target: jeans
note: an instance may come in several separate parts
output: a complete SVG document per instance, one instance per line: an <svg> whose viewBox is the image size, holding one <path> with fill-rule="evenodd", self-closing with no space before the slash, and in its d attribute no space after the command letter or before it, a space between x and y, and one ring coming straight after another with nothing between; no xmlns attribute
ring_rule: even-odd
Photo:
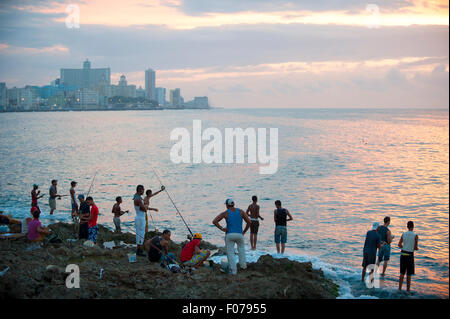
<svg viewBox="0 0 450 319"><path fill-rule="evenodd" d="M242 269L246 269L246 256L245 251L244 236L240 233L228 233L225 237L225 241L228 263L232 274L237 274L237 268L234 249L235 244L237 244L238 248L239 259L239 263Z"/></svg>

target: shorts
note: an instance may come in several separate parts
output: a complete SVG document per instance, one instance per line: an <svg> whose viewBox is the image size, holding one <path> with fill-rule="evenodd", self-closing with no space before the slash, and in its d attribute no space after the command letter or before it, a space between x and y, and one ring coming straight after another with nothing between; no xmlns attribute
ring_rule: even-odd
<svg viewBox="0 0 450 319"><path fill-rule="evenodd" d="M121 222L120 217L114 217L113 220L114 224L116 228L116 231L121 231Z"/></svg>
<svg viewBox="0 0 450 319"><path fill-rule="evenodd" d="M205 250L201 250L199 254L193 255L193 256L190 260L186 261L183 262L183 265L188 266L194 266L199 262L205 257L207 256L208 252Z"/></svg>
<svg viewBox="0 0 450 319"><path fill-rule="evenodd" d="M387 261L391 258L390 257L391 248L389 244L385 244L379 249L378 256L378 260L379 262L383 261Z"/></svg>
<svg viewBox="0 0 450 319"><path fill-rule="evenodd" d="M250 231L251 234L256 234L258 233L259 225L259 221L251 220Z"/></svg>
<svg viewBox="0 0 450 319"><path fill-rule="evenodd" d="M94 242L95 243L97 242L98 226L96 225L92 227L89 227L88 230L88 239Z"/></svg>
<svg viewBox="0 0 450 319"><path fill-rule="evenodd" d="M56 210L56 198L49 198L49 205L51 210Z"/></svg>
<svg viewBox="0 0 450 319"><path fill-rule="evenodd" d="M89 226L88 228L88 223L82 223L84 224L80 224L79 231L79 239L88 239L89 237L89 231L88 233Z"/></svg>
<svg viewBox="0 0 450 319"><path fill-rule="evenodd" d="M414 254L412 253L404 252L402 251L400 258L400 274L405 274L405 272L408 276L416 274L415 273L414 258Z"/></svg>
<svg viewBox="0 0 450 319"><path fill-rule="evenodd" d="M374 265L376 261L376 252L375 254L371 254L365 253L364 252L363 257L362 267L365 268L370 265Z"/></svg>
<svg viewBox="0 0 450 319"><path fill-rule="evenodd" d="M285 226L276 226L274 235L274 239L275 243L286 243L287 241L287 227Z"/></svg>

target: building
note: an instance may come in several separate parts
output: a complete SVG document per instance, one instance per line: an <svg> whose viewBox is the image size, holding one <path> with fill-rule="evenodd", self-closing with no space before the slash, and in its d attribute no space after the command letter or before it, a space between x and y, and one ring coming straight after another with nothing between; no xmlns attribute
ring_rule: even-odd
<svg viewBox="0 0 450 319"><path fill-rule="evenodd" d="M20 91L20 97L18 103L19 108L23 110L32 110L38 107L39 103L39 95L36 89L30 86L25 86L27 87L19 89Z"/></svg>
<svg viewBox="0 0 450 319"><path fill-rule="evenodd" d="M145 99L146 93L146 91L140 86L136 91L136 98Z"/></svg>
<svg viewBox="0 0 450 319"><path fill-rule="evenodd" d="M156 90L156 100L159 106L164 108L165 106L166 108L166 89L161 87L157 87Z"/></svg>
<svg viewBox="0 0 450 319"><path fill-rule="evenodd" d="M80 89L85 88L93 89L99 86L99 84L102 80L107 82L110 86L110 68L102 68L92 69L91 64L87 59L83 64L83 69L60 69L60 84L66 87L75 87Z"/></svg>
<svg viewBox="0 0 450 319"><path fill-rule="evenodd" d="M171 107L176 107L178 108L182 106L181 96L180 94L180 90L181 89L177 88L173 90L170 90L170 100L169 102Z"/></svg>
<svg viewBox="0 0 450 319"><path fill-rule="evenodd" d="M149 69L145 71L145 84L146 98L150 100L156 100L155 78L155 72L153 69Z"/></svg>
<svg viewBox="0 0 450 319"><path fill-rule="evenodd" d="M209 107L208 98L207 96L202 96L204 97L194 97L194 107L201 108L207 108Z"/></svg>
<svg viewBox="0 0 450 319"><path fill-rule="evenodd" d="M75 92L75 96L74 105L79 107L83 109L92 108L98 106L99 102L99 94L98 92L94 90L85 89L81 89Z"/></svg>
<svg viewBox="0 0 450 319"><path fill-rule="evenodd" d="M118 85L112 85L111 88L111 96L118 96L125 97L136 98L136 86L134 85L128 85L127 82L125 75L121 75Z"/></svg>
<svg viewBox="0 0 450 319"><path fill-rule="evenodd" d="M0 111L6 111L8 106L8 94L7 96L8 91L5 82L0 82Z"/></svg>

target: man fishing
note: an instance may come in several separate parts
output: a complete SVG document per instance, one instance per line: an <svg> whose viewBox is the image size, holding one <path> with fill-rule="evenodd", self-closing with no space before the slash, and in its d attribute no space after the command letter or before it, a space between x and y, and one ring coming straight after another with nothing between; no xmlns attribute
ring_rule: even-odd
<svg viewBox="0 0 450 319"><path fill-rule="evenodd" d="M146 206L148 213L145 214L145 223L146 221L145 228L145 233L149 232L148 231L148 214L152 214L149 212L152 210L156 212L158 212L158 209L149 207L150 205L150 199L155 196L162 192L165 188L164 186L161 186L161 189L158 191L154 193L153 194L151 189L146 190L146 195L144 199L144 205Z"/></svg>
<svg viewBox="0 0 450 319"><path fill-rule="evenodd" d="M403 233L397 246L401 249L400 264L400 270L399 285L398 290L401 291L404 279L405 273L407 277L407 292L410 292L411 281L411 277L415 274L414 255L414 251L419 250L418 245L419 240L418 236L414 231L414 225L413 221L407 221L407 227L408 231Z"/></svg>
<svg viewBox="0 0 450 319"><path fill-rule="evenodd" d="M217 228L226 233L225 240L228 262L232 275L237 275L237 268L235 258L234 246L237 244L239 257L239 263L242 269L247 269L246 260L244 238L243 236L250 227L251 221L247 215L243 210L234 207L235 205L233 199L227 199L225 203L227 210L219 214L212 222ZM222 219L226 220L227 227L222 227L219 223ZM243 220L247 223L244 231L242 231L242 224Z"/></svg>
<svg viewBox="0 0 450 319"><path fill-rule="evenodd" d="M137 185L136 192L133 198L134 206L136 213L135 221L136 233L136 241L137 247L136 256L146 256L143 250L143 246L145 235L145 219L146 213L148 209L145 205L142 196L144 193L144 185ZM164 190L164 186L161 186L161 190Z"/></svg>
<svg viewBox="0 0 450 319"><path fill-rule="evenodd" d="M32 197L31 207L36 207L39 211L40 213L40 209L38 205L38 199L42 198L45 195L40 195L40 190L37 189L39 188L37 184L35 184L34 183L33 188L31 191L31 199Z"/></svg>
<svg viewBox="0 0 450 319"><path fill-rule="evenodd" d="M57 194L57 180L52 180L51 183L52 184L49 189L49 201L50 211L50 215L53 215L53 213L56 209L56 198L61 199L62 195Z"/></svg>
<svg viewBox="0 0 450 319"><path fill-rule="evenodd" d="M246 213L250 218L251 222L250 229L250 237L251 249L256 251L257 235L259 227L259 219L263 220L265 219L261 217L259 213L260 209L260 207L257 203L257 196L253 195L255 196L252 196L252 204L249 205L247 209Z"/></svg>
<svg viewBox="0 0 450 319"><path fill-rule="evenodd" d="M156 236L149 240L145 240L144 247L148 254L148 258L150 262L171 263L176 263L174 254L168 252L171 233L168 229L163 231L162 236Z"/></svg>

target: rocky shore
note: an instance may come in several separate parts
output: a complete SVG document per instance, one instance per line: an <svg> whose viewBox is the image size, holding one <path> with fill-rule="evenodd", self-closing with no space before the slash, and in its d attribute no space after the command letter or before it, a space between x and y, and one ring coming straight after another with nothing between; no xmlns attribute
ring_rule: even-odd
<svg viewBox="0 0 450 319"><path fill-rule="evenodd" d="M263 256L255 263L249 263L246 270L238 269L238 274L234 276L221 272L218 264L202 267L188 273L173 273L156 263L150 263L146 257L138 257L135 263L129 263L128 254L135 252L135 235L128 233L115 233L99 224L98 245L94 247L86 247L83 242L74 240L75 224L59 223L49 226L63 242L58 244L32 244L23 238L13 241L1 240L0 245L1 258L0 263L0 298L157 298L211 299L246 298L298 299L337 298L338 286L324 276L321 271L312 269L311 263L302 263L291 261L286 258L276 259L268 255ZM70 273L65 271L68 264L77 264L80 270L80 288L66 288L66 278ZM179 260L180 253L184 243L171 242L169 248ZM201 249L219 250L215 254L223 253L223 248L216 247L206 242L202 242ZM114 241L116 246L112 248L104 248L104 242Z"/></svg>

